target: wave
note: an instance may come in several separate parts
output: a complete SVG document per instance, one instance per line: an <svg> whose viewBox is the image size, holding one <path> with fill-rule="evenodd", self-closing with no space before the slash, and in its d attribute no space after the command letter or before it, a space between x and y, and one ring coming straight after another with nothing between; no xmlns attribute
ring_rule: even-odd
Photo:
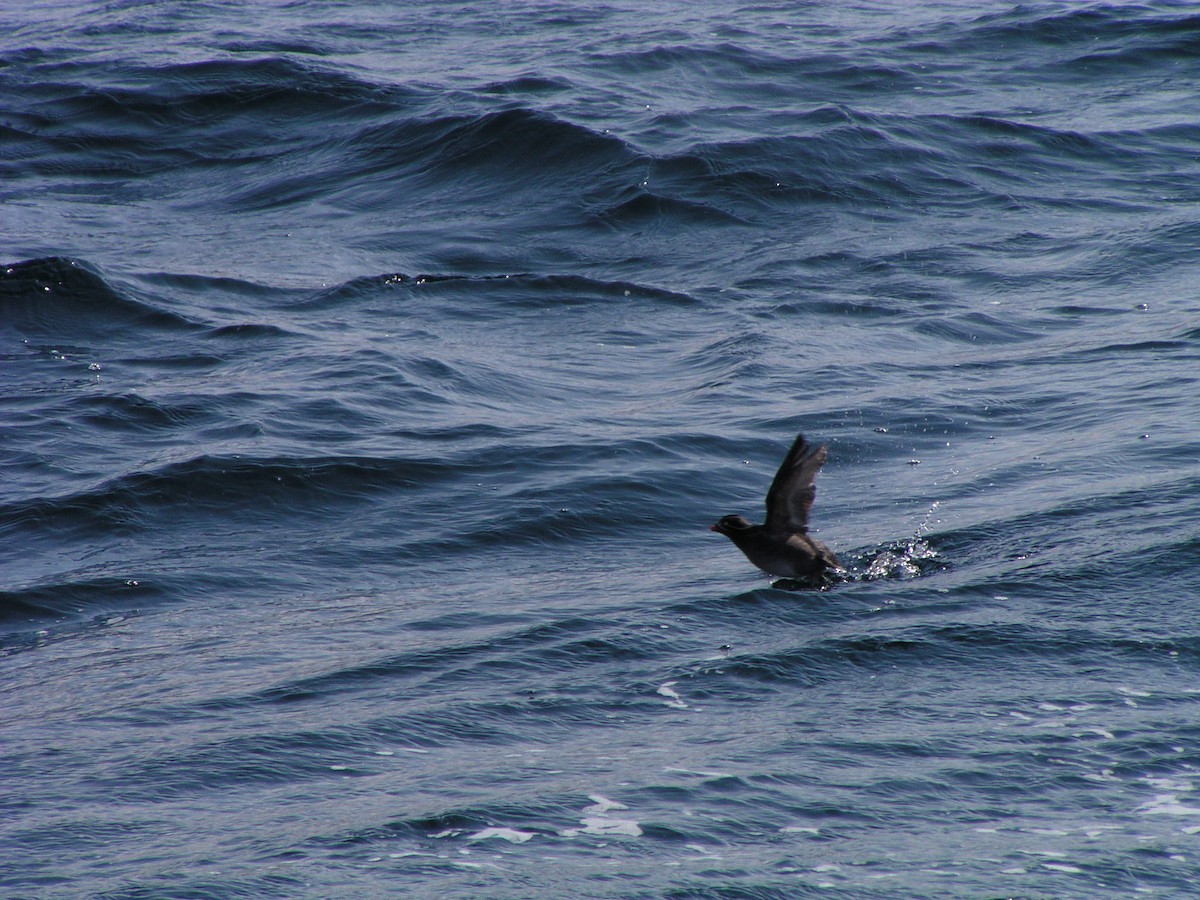
<svg viewBox="0 0 1200 900"><path fill-rule="evenodd" d="M411 432L407 442L415 444L405 456L252 457L208 454L119 476L56 495L41 493L0 503L0 534L43 535L62 542L145 534L163 527L210 542L209 530L223 522L237 521L237 531L222 533L222 542L261 523L284 523L302 541L321 521L355 519L364 530L391 508L408 510L404 523L385 536L362 534L359 552L387 554L387 559L420 561L504 548L509 553L531 546L566 546L608 534L615 540L643 540L648 532L669 531L678 526L671 504L695 492L699 470L683 461L688 438L681 434L662 441L552 444L524 439L518 431L499 434L505 449L496 450L496 438L480 441L481 435L496 434L494 427ZM209 405L175 406L146 402L136 397L75 400L74 420L87 426L144 435L198 433L221 426ZM604 465L615 455L644 459L645 474L604 471ZM307 413L326 422L343 411L322 406ZM531 469L559 474L531 481L518 475ZM310 439L315 427L311 422L300 427L301 439Z"/></svg>
<svg viewBox="0 0 1200 900"><path fill-rule="evenodd" d="M162 587L155 583L130 578L102 577L90 579L75 579L0 591L0 622L11 623L48 618L75 616L145 604L161 598L164 594Z"/></svg>
<svg viewBox="0 0 1200 900"><path fill-rule="evenodd" d="M285 336L290 333L280 325L243 320L241 310L216 310L214 317L231 314L240 317L232 322L204 321L174 311L163 294L183 289L218 295L234 289L248 297L276 296L278 291L232 279L160 274L115 280L86 261L64 257L49 257L16 262L0 267L0 325L38 339L107 345L115 340L134 346L166 337L226 343L247 340L261 341ZM136 287L138 282L152 289Z"/></svg>
<svg viewBox="0 0 1200 900"><path fill-rule="evenodd" d="M51 335L66 338L84 335L95 337L117 328L149 329L176 332L200 329L202 325L174 312L156 307L135 298L111 285L101 273L86 263L63 257L48 257L9 264L0 269L0 318L5 326L28 334Z"/></svg>
<svg viewBox="0 0 1200 900"><path fill-rule="evenodd" d="M532 74L529 74L487 83L479 89L482 93L507 95L554 94L564 92L572 89L572 82L560 77L548 77Z"/></svg>
<svg viewBox="0 0 1200 900"><path fill-rule="evenodd" d="M357 278L291 303L289 309L324 311L350 304L396 296L410 302L438 303L438 315L465 317L482 322L493 317L502 318L514 311L543 313L549 308L566 309L582 306L630 305L641 304L693 307L700 303L689 294L626 281L593 279L585 276L524 273L478 276L447 274L418 274L391 273ZM469 294L473 302L466 306L456 301Z"/></svg>
<svg viewBox="0 0 1200 900"><path fill-rule="evenodd" d="M88 394L66 398L61 407L61 415L65 420L102 431L150 434L162 431L167 432L180 428L199 428L222 421L222 412L212 405L195 399L170 401L150 398L132 393Z"/></svg>
<svg viewBox="0 0 1200 900"><path fill-rule="evenodd" d="M892 65L854 55L828 52L789 56L728 42L715 44L690 44L660 45L646 49L591 54L591 66L631 77L660 74L665 71L703 72L707 81L718 86L736 89L738 99L744 99L747 80L753 82L756 89L767 96L783 95L801 85L810 91L817 83L831 90L840 89L861 92L872 92L885 88L890 91L898 91L919 84L916 74L906 67Z"/></svg>
<svg viewBox="0 0 1200 900"><path fill-rule="evenodd" d="M8 124L31 150L16 170L52 179L71 174L96 182L108 177L131 178L136 190L147 190L153 176L171 174L160 186L187 207L255 213L328 202L341 211L381 212L400 202L416 211L449 191L469 198L472 209L495 202L559 225L637 231L651 225L714 228L746 225L820 204L870 208L878 215L895 205L934 204L942 208L1011 207L1015 184L1030 189L1019 203L1062 202L1046 185L1082 163L1114 167L1133 152L1095 138L983 115L921 116L871 114L843 104L816 106L788 118L792 133L773 132L750 140L711 141L698 134L686 146L655 150L652 127L646 144L535 106L542 93L569 89L569 82L526 75L488 84L461 99L466 110L449 114L423 89L374 84L284 56L123 70L109 77L125 85L86 86L76 63L45 67L31 103ZM711 66L721 59L739 76L811 79L826 65L868 84L905 75L839 60L789 60L728 47L639 51L621 64ZM210 189L214 167L228 176L219 198Z"/></svg>
<svg viewBox="0 0 1200 900"><path fill-rule="evenodd" d="M547 622L523 623L523 627L476 641L453 641L446 645L412 650L323 674L295 679L243 695L209 700L193 706L174 706L157 710L154 715L170 718L202 716L213 711L248 706L314 702L322 703L339 696L372 689L379 684L411 683L415 687L432 690L436 685L449 685L488 673L515 672L532 665L549 665L561 671L610 659L630 659L650 653L642 638L605 635L609 623L600 617L570 617ZM422 632L445 632L451 625L476 629L484 625L501 626L510 618L474 613L448 618L443 617L415 622L413 627Z"/></svg>
<svg viewBox="0 0 1200 900"><path fill-rule="evenodd" d="M248 707L270 707L277 727L268 733L240 734L151 755L112 773L106 785L124 799L158 800L249 784L278 784L373 776L396 755L436 753L454 748L527 746L533 734L542 742L563 738L601 740L602 732L648 726L675 711L658 688L675 683L690 702L715 706L775 692L859 684L876 676L937 671L942 678L1019 666L1026 677L1078 666L1148 664L1168 652L1189 665L1200 656L1200 638L1150 642L1099 627L1032 625L1020 622L948 622L885 628L877 621L870 630L810 639L776 649L727 653L718 658L678 664L674 659L695 653L658 629L632 629L633 620L615 621L592 616L535 624L486 639L413 650L320 675L295 679L242 695L122 711L121 718L144 727L169 724L188 733L186 722L205 722ZM337 702L354 708L373 698L397 695L420 698L391 713L378 706L375 716L349 723L310 728L311 709ZM882 741L859 751L908 757L919 749L902 741ZM513 678L538 686L517 696L510 690ZM717 779L710 788L736 788L741 779ZM508 817L499 808L491 810L491 824ZM418 831L446 831L445 823Z"/></svg>
<svg viewBox="0 0 1200 900"><path fill-rule="evenodd" d="M183 206L211 208L214 172L221 172L229 188L268 177L280 156L310 143L314 130L351 127L378 116L393 116L417 107L422 97L420 90L366 82L308 61L270 55L255 59L218 59L162 66L109 65L100 77L91 63L76 61L42 64L9 111L6 126L11 136L29 149L11 167L15 196L21 197L24 183L59 185L61 190L108 198L114 178L122 182L122 202L153 201L175 196Z"/></svg>
<svg viewBox="0 0 1200 900"><path fill-rule="evenodd" d="M525 190L580 191L597 176L633 178L644 157L620 139L535 109L517 108L475 114L403 119L361 129L348 145L349 158L340 163L353 178L377 178L387 174L455 186L488 196L500 192L512 195Z"/></svg>
<svg viewBox="0 0 1200 900"><path fill-rule="evenodd" d="M714 143L701 141L682 151L655 154L624 139L535 108L522 106L451 115L426 115L413 98L355 82L345 83L280 60L247 63L199 63L167 73L157 72L159 98L103 93L104 100L83 98L61 110L61 120L107 122L105 139L50 139L44 121L31 131L28 140L51 140L55 170L129 175L191 168L207 179L212 161L237 170L221 203L240 212L267 211L337 197L337 204L370 210L388 205L390 197L419 195L433 186L470 193L474 203L503 196L544 206L550 191L559 215L583 225L637 229L652 221L692 226L744 225L763 213L814 203L895 203L927 198L962 204L1000 193L939 152L916 124L891 120L824 106L798 116L805 133ZM180 116L180 133L209 132L203 158L189 145L151 147L132 120L147 116L159 119ZM343 125L332 135L320 122L339 115ZM273 144L288 155L288 165L277 165ZM207 206L214 200L206 190L192 202ZM136 159L137 172L119 170L126 159Z"/></svg>
<svg viewBox="0 0 1200 900"><path fill-rule="evenodd" d="M0 529L79 529L92 534L94 528L117 530L148 526L153 514L176 509L192 517L203 514L223 516L236 509L242 517L252 513L273 518L292 508L314 514L321 508L355 502L401 488L432 484L447 477L455 466L440 460L394 460L348 457L254 459L205 455L149 471L124 475L90 489L56 497L13 500L0 504Z"/></svg>
<svg viewBox="0 0 1200 900"><path fill-rule="evenodd" d="M746 224L765 211L786 210L811 203L889 203L931 199L963 205L974 201L1003 199L1001 194L983 184L929 142L904 133L905 120L855 115L848 124L843 114L817 132L720 143L699 143L677 153L654 155L615 138L536 111L517 109L468 118L452 117L425 122L401 122L355 138L353 151L370 162L342 172L336 179L381 173L471 184L476 191L539 192L553 182L556 194L577 192L576 218L580 223L633 229L651 222L720 226ZM278 184L263 184L261 197L279 201ZM808 120L815 125L830 119L821 110ZM256 196L242 196L238 202L257 203Z"/></svg>
<svg viewBox="0 0 1200 900"><path fill-rule="evenodd" d="M26 95L30 107L17 111L16 121L27 121L42 131L61 131L61 122L102 135L119 126L122 133L143 138L149 148L174 134L208 133L215 140L224 132L226 146L236 137L248 142L251 134L229 126L235 123L268 122L282 125L295 116L328 121L346 113L356 119L368 113L391 112L410 106L419 93L413 89L362 81L342 72L272 54L252 59L225 58L159 66L121 65L108 69L109 84L102 88L88 85L95 72L92 64L83 60L39 65L37 82L31 85ZM158 128L145 128L146 122L158 122Z"/></svg>
<svg viewBox="0 0 1200 900"><path fill-rule="evenodd" d="M608 227L622 228L641 227L648 223L686 225L748 225L748 221L711 203L675 198L640 188L631 188L621 192L628 196L607 198L607 203L603 208L591 214L595 223Z"/></svg>
<svg viewBox="0 0 1200 900"><path fill-rule="evenodd" d="M945 673L958 669L976 674L982 667L1002 668L1018 664L1028 672L1040 667L1049 671L1074 664L1094 664L1101 659L1112 665L1140 665L1158 660L1168 651L1195 659L1200 646L1194 636L1167 641L1151 641L1101 628L1065 627L1007 622L983 623L961 622L937 625L923 624L898 629L815 640L803 646L762 653L735 654L719 660L687 666L676 677L689 679L692 695L739 693L739 680L765 684L776 690L843 682L848 679L897 670L935 668Z"/></svg>
<svg viewBox="0 0 1200 900"><path fill-rule="evenodd" d="M1027 5L1018 5L999 13L986 13L968 22L948 21L925 27L919 32L898 31L889 38L900 41L909 51L925 54L932 50L953 54L987 51L1002 47L1010 54L1035 53L1048 48L1054 50L1057 59L1071 65L1089 62L1110 61L1127 53L1143 60L1157 56L1164 58L1189 58L1200 52L1200 16L1181 7L1178 12L1165 5L1160 9L1140 4L1122 5L1089 4L1063 10Z"/></svg>

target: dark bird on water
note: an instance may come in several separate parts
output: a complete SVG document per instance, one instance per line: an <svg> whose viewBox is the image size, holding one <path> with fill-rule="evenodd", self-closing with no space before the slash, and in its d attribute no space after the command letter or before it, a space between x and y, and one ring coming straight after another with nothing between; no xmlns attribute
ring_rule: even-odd
<svg viewBox="0 0 1200 900"><path fill-rule="evenodd" d="M727 536L755 566L771 574L787 578L806 579L820 577L829 569L842 568L837 557L823 544L808 535L807 520L816 492L814 480L827 455L827 446L813 447L802 434L797 437L775 476L766 496L766 522L761 525L752 524L741 515L725 515L709 529Z"/></svg>

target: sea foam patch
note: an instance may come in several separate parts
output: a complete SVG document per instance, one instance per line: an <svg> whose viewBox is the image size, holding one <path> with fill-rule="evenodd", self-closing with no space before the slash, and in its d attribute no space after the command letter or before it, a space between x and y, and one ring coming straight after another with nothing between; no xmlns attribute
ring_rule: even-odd
<svg viewBox="0 0 1200 900"><path fill-rule="evenodd" d="M631 819L609 816L610 811L629 809L626 805L597 794L587 796L593 803L581 810L584 814L580 821L580 827L561 830L558 835L565 837L574 837L581 834L600 835L620 835L634 837L642 836L643 832L638 822Z"/></svg>
<svg viewBox="0 0 1200 900"><path fill-rule="evenodd" d="M668 698L664 704L670 707L680 709L686 709L690 707L672 687L678 682L672 681L663 684L658 687L656 693L661 696Z"/></svg>
<svg viewBox="0 0 1200 900"><path fill-rule="evenodd" d="M488 827L466 838L471 841L479 841L491 839L500 839L515 843L525 843L534 837L536 833L522 831L515 829L503 827Z"/></svg>

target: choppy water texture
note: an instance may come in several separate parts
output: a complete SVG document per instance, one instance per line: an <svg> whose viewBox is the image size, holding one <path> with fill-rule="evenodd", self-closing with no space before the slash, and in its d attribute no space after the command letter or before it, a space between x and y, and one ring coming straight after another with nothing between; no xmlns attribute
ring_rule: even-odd
<svg viewBox="0 0 1200 900"><path fill-rule="evenodd" d="M0 689L3 693L0 882L12 898L459 897L719 898L1187 895L1200 883L1200 19L1193 4L592 3L519 0L494 4L120 2L9 5L0 44ZM774 468L797 430L829 445L813 523L850 571L826 591L772 583L706 526L726 512L757 513Z"/></svg>

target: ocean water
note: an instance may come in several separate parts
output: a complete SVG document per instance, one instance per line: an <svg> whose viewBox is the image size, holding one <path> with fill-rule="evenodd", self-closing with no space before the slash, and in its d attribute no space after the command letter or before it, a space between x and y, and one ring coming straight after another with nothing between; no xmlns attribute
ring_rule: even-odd
<svg viewBox="0 0 1200 900"><path fill-rule="evenodd" d="M1200 16L1189 3L769 2L229 3L225 2L7 3L0 66L0 895L16 898L793 898L1190 896L1200 881ZM774 469L797 431L828 445L813 528L846 562L846 576L820 590L763 576L707 525L730 511L757 516Z"/></svg>

